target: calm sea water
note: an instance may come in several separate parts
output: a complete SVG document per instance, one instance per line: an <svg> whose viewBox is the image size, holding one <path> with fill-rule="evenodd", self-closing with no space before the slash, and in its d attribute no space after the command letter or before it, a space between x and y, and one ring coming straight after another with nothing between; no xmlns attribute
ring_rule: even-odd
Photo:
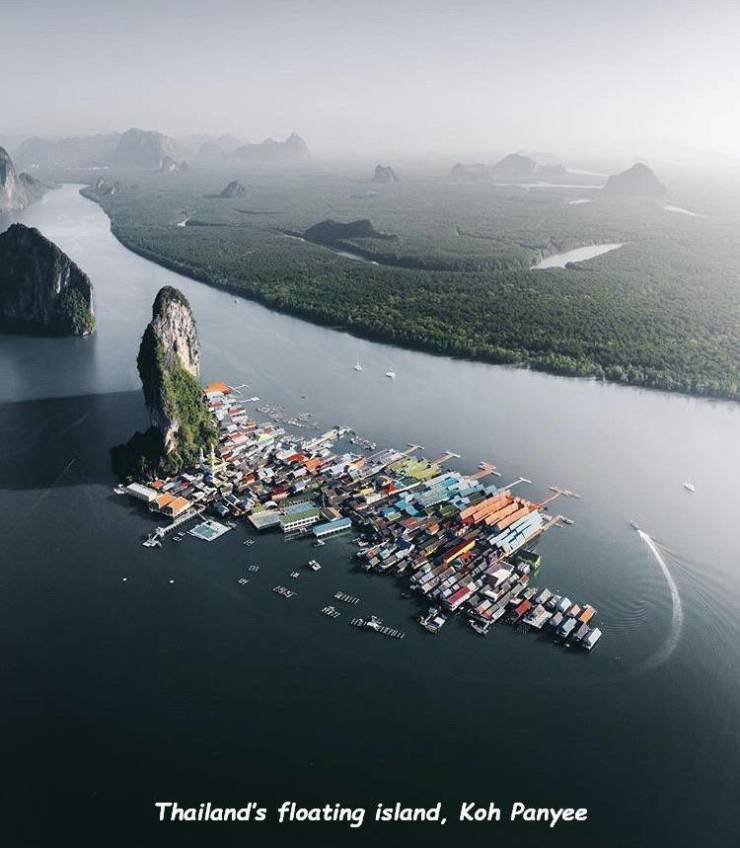
<svg viewBox="0 0 740 848"><path fill-rule="evenodd" d="M5 762L3 844L97 846L364 844L448 844L451 838L532 846L731 845L736 823L740 659L737 516L740 409L735 405L560 378L394 349L286 317L163 270L128 252L111 235L105 214L70 186L51 193L24 215L80 264L94 282L99 332L91 339L46 339L0 336L0 684ZM591 656L500 626L484 640L454 620L434 639L413 623L418 608L395 580L354 570L348 539L335 539L318 553L325 568L292 584L287 573L317 553L304 542L286 544L275 534L244 548L242 528L209 545L192 539L151 552L139 544L152 525L148 515L113 494L107 450L147 423L134 362L156 290L167 283L184 290L201 330L203 379L224 379L294 412L311 411L324 426L345 422L382 445L423 444L429 457L447 448L460 454L459 468L472 471L483 458L497 463L505 478L530 477L529 494L545 497L554 483L583 495L558 506L576 525L549 533L539 545L545 559L537 582L597 606L604 637ZM154 820L157 800L238 804L292 800L305 804L445 803L448 825L371 827L350 831L345 826L161 825ZM541 825L453 825L459 801L589 807L589 823L548 829ZM386 641L346 626L357 612L373 612L408 633L404 642ZM627 523L633 519L658 541L678 593L682 613L653 554ZM338 588L363 598L335 622L318 614ZM269 589L289 582L299 595L286 602ZM681 485L689 478L697 488L692 496Z"/></svg>

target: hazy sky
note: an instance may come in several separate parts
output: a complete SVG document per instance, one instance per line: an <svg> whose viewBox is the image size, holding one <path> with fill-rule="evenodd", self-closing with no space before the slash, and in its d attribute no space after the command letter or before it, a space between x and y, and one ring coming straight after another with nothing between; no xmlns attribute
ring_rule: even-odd
<svg viewBox="0 0 740 848"><path fill-rule="evenodd" d="M178 135L194 132L230 132L253 141L298 131L316 152L480 151L508 149L540 150L650 148L667 142L734 153L740 151L740 0L622 0L546 1L454 0L273 0L266 2L219 0L96 0L2 0L0 132L72 135L138 126Z"/></svg>

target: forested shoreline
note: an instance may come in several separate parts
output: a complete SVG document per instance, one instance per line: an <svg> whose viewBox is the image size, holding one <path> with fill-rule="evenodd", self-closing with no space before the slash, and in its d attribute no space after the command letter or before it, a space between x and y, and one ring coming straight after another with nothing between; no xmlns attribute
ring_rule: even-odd
<svg viewBox="0 0 740 848"><path fill-rule="evenodd" d="M344 259L325 247L287 240L274 223L253 225L177 227L176 201L164 194L140 191L104 197L91 189L82 189L85 196L100 203L110 217L113 233L126 247L149 260L200 281L253 299L268 307L364 337L424 351L494 363L515 365L562 375L593 378L702 396L740 401L740 286L723 286L721 265L707 267L708 254L697 255L693 233L661 229L640 239L638 227L619 226L621 219L586 230L591 242L603 231L604 237L629 242L623 248L597 260L562 269L535 272L527 267L531 257L571 247L576 239L565 230L553 244L530 238L526 245L498 238L496 270L462 271L371 264ZM214 220L237 220L242 214L226 218L233 204L212 206ZM350 242L346 246L372 258L374 247ZM406 241L400 237L396 251L402 256ZM727 256L717 256L716 263L727 262Z"/></svg>

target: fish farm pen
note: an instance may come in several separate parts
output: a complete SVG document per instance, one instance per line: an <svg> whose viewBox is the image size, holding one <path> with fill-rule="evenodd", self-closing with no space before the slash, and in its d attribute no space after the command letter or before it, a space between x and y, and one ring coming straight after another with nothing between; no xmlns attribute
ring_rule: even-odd
<svg viewBox="0 0 740 848"><path fill-rule="evenodd" d="M327 538L359 528L356 557L366 571L394 575L405 581L409 591L430 604L418 621L429 633L438 634L451 615L462 615L474 632L484 637L497 622L551 634L556 642L591 650L601 638L601 630L593 625L595 607L530 584L542 561L532 546L543 533L571 520L549 512L549 505L560 496L579 497L575 493L555 487L544 501L529 500L513 490L528 479L522 478L500 486L495 465L482 461L474 474L464 474L445 465L455 454L448 452L431 460L420 456L421 446L412 444L404 451L389 448L371 451L363 442L362 452L339 449L340 442L356 445L360 438L348 427L336 427L322 434L299 437L284 430L279 421L258 422L247 405L255 398L241 400L239 390L221 382L207 385L203 397L218 427L219 443L201 456L197 467L168 479L140 481L116 490L145 503L152 512L172 520L169 527L158 527L144 544L157 548L170 528L200 517L202 522L189 534L210 541L245 520L258 532L281 531L286 541L309 537L320 547ZM352 620L351 624L398 638L404 637L372 616ZM360 600L338 591L333 599L352 606ZM279 585L272 591L288 599L297 593ZM333 606L321 611L333 618ZM201 518L206 509L215 519ZM313 559L310 568L321 569Z"/></svg>

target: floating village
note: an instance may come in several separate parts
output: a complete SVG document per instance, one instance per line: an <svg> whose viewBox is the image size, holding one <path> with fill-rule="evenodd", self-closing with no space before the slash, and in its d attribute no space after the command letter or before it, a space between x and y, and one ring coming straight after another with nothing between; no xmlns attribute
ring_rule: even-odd
<svg viewBox="0 0 740 848"><path fill-rule="evenodd" d="M255 535L266 531L281 532L288 541L307 537L318 550L335 534L353 533L355 563L366 571L394 575L404 583L404 596L417 595L428 609L419 616L419 625L437 635L452 616L461 616L475 633L485 637L497 622L551 635L554 642L591 651L603 634L594 624L595 607L534 584L542 560L534 544L549 529L573 522L550 511L550 504L560 496L579 497L575 493L554 487L544 502L528 500L513 491L528 479L522 478L499 486L499 473L491 463L481 462L474 474L463 474L444 465L458 455L448 452L432 460L419 456L421 446L376 450L376 446L344 426L304 438L288 432L280 424L317 430L309 413L290 419L282 408L259 403L259 397L242 398L240 389L221 382L205 386L205 400L218 426L219 445L200 457L199 466L172 478L137 482L115 488L117 493L141 501L168 523L157 527L142 543L149 548L161 547L166 538L181 543L187 534L211 543L243 521L255 531L243 543L248 546L255 544ZM406 635L373 615L349 618L349 625L380 635L401 640ZM333 620L358 604L360 598L338 591L320 612ZM320 561L314 557L288 575L295 581L304 569L321 571ZM272 592L289 601L297 590L277 584ZM265 413L270 420L259 424L251 410Z"/></svg>

